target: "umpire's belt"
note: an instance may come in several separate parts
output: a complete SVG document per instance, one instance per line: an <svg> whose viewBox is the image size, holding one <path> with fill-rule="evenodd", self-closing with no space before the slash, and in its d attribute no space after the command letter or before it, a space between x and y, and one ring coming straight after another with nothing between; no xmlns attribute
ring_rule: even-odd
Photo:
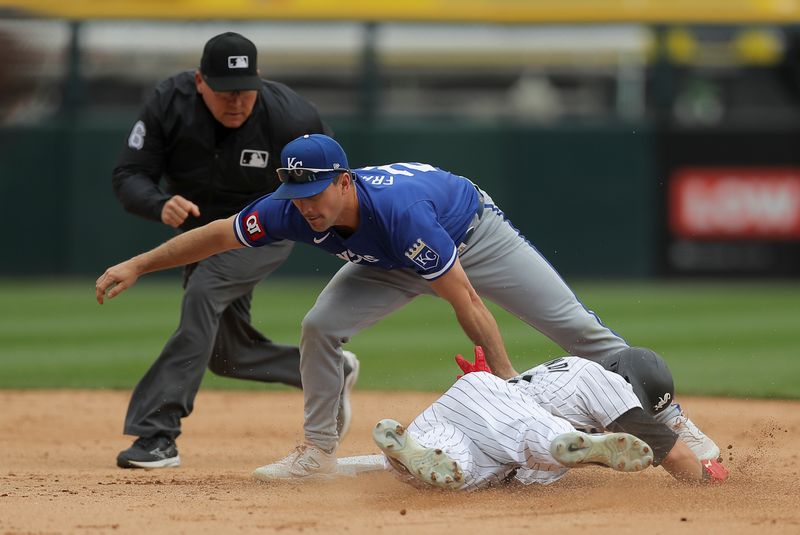
<svg viewBox="0 0 800 535"><path fill-rule="evenodd" d="M485 199L483 194L479 188L476 185L475 188L478 194L478 206L462 241L459 245L457 251L460 256L466 249L469 241L482 218L485 206L484 203Z"/></svg>

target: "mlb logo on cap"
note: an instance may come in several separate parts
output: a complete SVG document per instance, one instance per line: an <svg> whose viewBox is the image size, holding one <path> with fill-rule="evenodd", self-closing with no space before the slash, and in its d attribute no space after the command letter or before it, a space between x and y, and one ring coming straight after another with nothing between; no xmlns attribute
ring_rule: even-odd
<svg viewBox="0 0 800 535"><path fill-rule="evenodd" d="M232 32L226 32L210 39L205 45L200 66L200 71L204 81L214 91L223 92L232 91L258 90L263 86L257 68L257 49L251 41L239 34Z"/></svg>
<svg viewBox="0 0 800 535"><path fill-rule="evenodd" d="M228 67L231 69L235 69L240 68L245 69L249 67L249 61L248 56L228 56Z"/></svg>

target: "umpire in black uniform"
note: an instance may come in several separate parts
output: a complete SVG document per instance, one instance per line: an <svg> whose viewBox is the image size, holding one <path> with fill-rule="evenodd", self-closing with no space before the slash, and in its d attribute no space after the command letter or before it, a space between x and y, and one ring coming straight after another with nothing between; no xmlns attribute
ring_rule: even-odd
<svg viewBox="0 0 800 535"><path fill-rule="evenodd" d="M113 174L113 189L126 211L185 231L233 214L279 185L276 171L284 145L302 134L330 133L314 106L283 84L259 78L256 45L239 34L229 32L211 38L205 45L199 70L182 72L161 82L149 98L132 129ZM116 458L121 468L160 468L181 464L174 439L180 434L181 418L189 415L206 367L222 376L301 386L298 347L273 343L250 324L250 307L253 287L287 260L294 243L281 241L271 246L226 252L185 268L184 289L180 325L132 394L125 421L124 434L140 437ZM357 378L358 362L350 352L345 359L346 384L340 410L340 436L349 426L349 392Z"/></svg>

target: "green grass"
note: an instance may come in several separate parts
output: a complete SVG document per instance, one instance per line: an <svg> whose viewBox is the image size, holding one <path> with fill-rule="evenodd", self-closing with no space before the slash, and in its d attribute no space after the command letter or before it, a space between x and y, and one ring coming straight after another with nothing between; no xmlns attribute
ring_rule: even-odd
<svg viewBox="0 0 800 535"><path fill-rule="evenodd" d="M572 285L582 301L631 344L651 347L661 353L671 365L679 393L752 397L800 398L800 281L764 282L579 282ZM154 359L177 324L181 286L176 279L151 277L103 307L95 304L92 280L68 280L0 279L0 388L132 388ZM348 346L363 360L359 389L412 389L440 391L450 385L457 371L452 357L457 351L471 356L471 345L458 326L450 307L440 300L425 296L355 337ZM277 279L260 284L253 302L254 325L278 342L297 343L301 319L326 281ZM561 349L519 320L490 305L497 317L513 362L520 370L563 353ZM215 388L265 389L260 383L225 379L207 373L204 386Z"/></svg>

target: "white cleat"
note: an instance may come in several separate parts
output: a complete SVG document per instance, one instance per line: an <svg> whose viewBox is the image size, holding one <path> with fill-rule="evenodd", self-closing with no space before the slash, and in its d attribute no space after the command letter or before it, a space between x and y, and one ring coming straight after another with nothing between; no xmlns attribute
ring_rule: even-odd
<svg viewBox="0 0 800 535"><path fill-rule="evenodd" d="M558 435L552 442L550 446L550 452L557 461L566 467L575 467L585 464L600 464L621 472L634 472L642 470L653 464L653 454L651 448L643 441L632 435L625 433L612 433L600 435L590 435L577 431Z"/></svg>
<svg viewBox="0 0 800 535"><path fill-rule="evenodd" d="M716 443L701 431L686 415L681 408L679 404L674 403L662 412L655 416L656 420L670 427L689 448L693 451L700 461L717 460L720 456L720 450Z"/></svg>
<svg viewBox="0 0 800 535"><path fill-rule="evenodd" d="M335 477L337 470L337 459L333 453L327 453L315 446L308 444L301 444L289 455L278 461L255 469L252 475L256 480L268 481L292 479L314 479Z"/></svg>
<svg viewBox="0 0 800 535"><path fill-rule="evenodd" d="M420 481L439 488L452 489L460 488L464 483L463 474L457 462L452 459L440 449L426 447L419 444L408 434L403 426L393 419L385 419L378 422L373 431L373 438L376 444L388 458L391 464L402 471L406 471Z"/></svg>

